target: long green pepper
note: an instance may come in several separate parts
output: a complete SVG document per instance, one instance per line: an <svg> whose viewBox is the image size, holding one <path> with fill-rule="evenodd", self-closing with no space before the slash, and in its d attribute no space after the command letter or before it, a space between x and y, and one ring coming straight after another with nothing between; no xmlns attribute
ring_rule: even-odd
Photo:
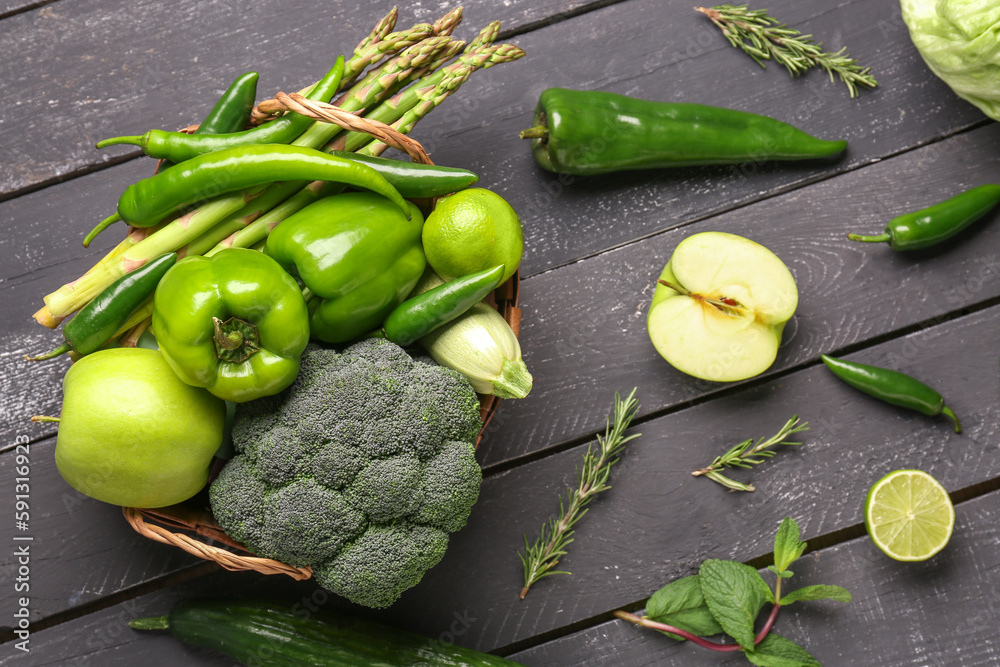
<svg viewBox="0 0 1000 667"><path fill-rule="evenodd" d="M245 125L256 100L256 91L259 73L251 71L236 78L229 87L219 98L211 110L194 131L193 135L202 135L221 134L240 131ZM164 158L157 166L157 172L170 168L175 163Z"/></svg>
<svg viewBox="0 0 1000 667"><path fill-rule="evenodd" d="M191 134L153 129L140 136L124 136L107 139L97 143L97 148L124 144L140 146L147 156L179 163L203 154L251 144L287 144L295 140L313 124L313 118L291 111L276 119L252 129L222 134ZM306 98L315 101L328 102L339 88L344 70L344 60L342 55L323 79L314 86ZM250 116L248 110L244 119Z"/></svg>
<svg viewBox="0 0 1000 667"><path fill-rule="evenodd" d="M892 250L905 251L927 248L954 236L967 227L984 216L1000 202L1000 185L986 184L965 191L951 198L926 208L899 216L890 220L883 234L868 236L857 234L848 234L849 240L871 243L887 242Z"/></svg>
<svg viewBox="0 0 1000 667"><path fill-rule="evenodd" d="M608 92L550 88L541 93L534 115L534 126L519 133L522 139L531 139L534 158L541 167L549 171L575 175L590 175L629 170L783 160L799 160L831 157L845 151L847 142L821 140L779 120L747 112L697 104L648 101Z"/></svg>
<svg viewBox="0 0 1000 667"><path fill-rule="evenodd" d="M135 227L148 227L156 224L171 214L185 207L218 195L267 185L276 181L333 181L372 191L387 198L409 217L409 208L399 192L372 167L306 147L267 144L236 147L198 156L179 164L167 171L139 181L127 187L118 202L118 216Z"/></svg>
<svg viewBox="0 0 1000 667"><path fill-rule="evenodd" d="M917 411L930 416L943 414L949 417L954 423L956 433L961 433L961 426L959 420L951 408L947 407L940 393L922 382L908 375L893 370L821 355L821 359L836 376L851 386L893 405Z"/></svg>
<svg viewBox="0 0 1000 667"><path fill-rule="evenodd" d="M246 124L255 101L259 73L251 71L237 77L219 99L194 132L197 135L214 135L235 132L241 130Z"/></svg>
<svg viewBox="0 0 1000 667"><path fill-rule="evenodd" d="M439 327L457 318L483 299L499 285L504 273L504 264L460 277L409 298L397 306L386 318L381 331L387 339L401 346L410 345Z"/></svg>
<svg viewBox="0 0 1000 667"><path fill-rule="evenodd" d="M63 328L64 343L49 352L32 357L25 356L25 360L34 361L50 359L71 351L84 355L93 353L109 342L133 313L154 291L160 279L176 262L177 254L172 252L164 254L116 280L78 312Z"/></svg>

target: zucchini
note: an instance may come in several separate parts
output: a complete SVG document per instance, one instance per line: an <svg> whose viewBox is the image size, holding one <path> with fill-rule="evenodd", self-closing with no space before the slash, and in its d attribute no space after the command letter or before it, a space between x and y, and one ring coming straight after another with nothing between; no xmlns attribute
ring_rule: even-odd
<svg viewBox="0 0 1000 667"><path fill-rule="evenodd" d="M139 630L168 630L180 640L191 645L214 649L250 667L377 667L423 665L430 667L509 667L518 664L502 658L395 629L366 620L325 613L311 613L304 608L297 611L283 604L251 601L226 601L193 599L177 602L167 616L134 619L129 626Z"/></svg>
<svg viewBox="0 0 1000 667"><path fill-rule="evenodd" d="M522 358L518 339L502 316L488 304L481 300L456 318L420 338L419 342L438 364L458 371L467 378L478 393L495 395L499 398L510 399L524 398L531 391L533 379ZM437 287L446 282L428 268L411 293L411 297Z"/></svg>

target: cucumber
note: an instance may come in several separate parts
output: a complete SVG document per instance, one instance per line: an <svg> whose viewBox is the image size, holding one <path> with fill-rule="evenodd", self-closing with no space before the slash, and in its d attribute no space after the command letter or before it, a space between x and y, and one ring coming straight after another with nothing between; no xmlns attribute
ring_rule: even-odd
<svg viewBox="0 0 1000 667"><path fill-rule="evenodd" d="M129 626L139 630L168 630L184 643L216 650L250 667L376 667L422 665L429 667L510 667L518 664L505 659L360 619L326 613L313 613L304 608L297 611L286 605L252 601L195 600L178 601L167 616L134 619Z"/></svg>

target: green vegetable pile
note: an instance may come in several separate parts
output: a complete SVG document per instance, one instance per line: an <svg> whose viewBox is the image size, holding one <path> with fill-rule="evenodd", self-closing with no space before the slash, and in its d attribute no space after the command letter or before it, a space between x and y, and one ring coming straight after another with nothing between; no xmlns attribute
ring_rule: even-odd
<svg viewBox="0 0 1000 667"><path fill-rule="evenodd" d="M133 345L150 326L168 365L185 382L232 403L245 402L281 391L295 379L300 354L308 339L344 345L370 335L381 335L402 344L414 343L463 314L516 272L524 246L518 218L513 215L517 244L502 260L464 245L468 274L448 276L450 286L422 294L417 303L406 303L419 279L438 267L425 256L423 226L435 200L465 190L479 179L468 169L431 165L420 143L406 137L416 124L460 87L475 71L522 58L524 51L510 44L496 44L500 22L491 22L468 43L450 36L463 16L459 7L437 20L394 32L397 10L390 11L347 57L338 57L319 81L292 95L281 93L254 106L258 76L251 71L236 78L194 133L150 129L141 135L106 138L97 146L134 145L160 162L152 175L128 186L118 199L116 210L84 236L84 245L121 220L130 226L125 238L80 278L47 295L35 318L50 329L77 312L61 346L30 359L47 359L70 351L76 358L111 344ZM517 388L503 397L523 397L531 387L526 369ZM411 162L380 157L390 146L410 154ZM470 374L468 359L449 357L448 365ZM163 265L176 257L176 265L156 274L146 267ZM491 356L472 343L465 356ZM491 376L480 392L493 393Z"/></svg>
<svg viewBox="0 0 1000 667"><path fill-rule="evenodd" d="M228 462L210 488L212 511L224 530L256 554L297 566L311 566L320 586L369 607L387 607L443 557L450 533L462 528L478 495L482 475L473 448L481 424L478 399L470 384L459 373L428 361L414 360L403 349L386 339L373 338L354 344L341 352L312 345L303 353L301 370L295 382L281 394L238 405L232 435L237 455Z"/></svg>
<svg viewBox="0 0 1000 667"><path fill-rule="evenodd" d="M319 81L292 95L280 93L255 105L258 75L251 71L236 78L194 133L159 130L102 140L97 146L134 145L160 162L120 194L115 211L84 236L84 246L120 221L130 225L126 237L82 277L48 295L34 318L53 329L69 316L62 344L32 360L93 355L63 388L67 406L56 454L64 479L91 498L148 509L186 502L204 488L224 437L225 402L238 406L232 431L235 454L208 494L218 524L256 555L313 570L319 584L365 606L386 607L442 558L450 534L465 525L483 476L475 457L475 441L483 426L478 393L523 398L532 386L512 327L485 298L516 273L524 250L520 219L500 196L478 188L471 195L493 202L465 221L477 234L426 238L424 222L432 217L451 230L449 209L479 178L467 169L431 164L419 142L404 136L476 71L521 58L523 49L498 43L499 21L491 22L467 43L451 36L463 13L458 7L437 20L394 32L395 8L345 57L338 57ZM439 282L428 249L434 244L456 246L467 271ZM507 223L504 253L490 252L496 235L483 232L499 209ZM416 361L400 346L418 343L431 354ZM389 146L409 153L410 161L380 157ZM145 405L163 405L158 412L136 412L137 388ZM133 349L148 330L156 351ZM137 378L130 373L144 356L152 370ZM95 398L113 409L97 413ZM197 417L199 405L217 419Z"/></svg>

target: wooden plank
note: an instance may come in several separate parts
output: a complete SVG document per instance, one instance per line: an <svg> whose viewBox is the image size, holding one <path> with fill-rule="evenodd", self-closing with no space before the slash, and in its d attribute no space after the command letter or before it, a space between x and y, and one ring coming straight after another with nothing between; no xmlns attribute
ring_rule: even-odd
<svg viewBox="0 0 1000 667"><path fill-rule="evenodd" d="M851 603L815 602L797 603L780 611L775 632L802 645L824 665L914 666L927 665L967 666L993 664L1000 660L1000 642L994 633L1000 613L1000 581L995 573L1000 565L1000 491L956 505L956 528L948 547L932 559L921 563L899 563L885 557L864 537L808 554L792 568L795 573L787 590L813 584L834 584L846 587L853 595ZM646 665L707 667L730 663L720 655L616 620L516 653L509 658L527 666L547 667L612 665L627 667ZM769 582L774 576L762 571Z"/></svg>
<svg viewBox="0 0 1000 667"><path fill-rule="evenodd" d="M478 648L496 648L589 619L649 596L659 583L687 574L705 557L753 559L769 552L774 529L783 516L795 516L807 538L858 525L867 488L886 471L911 467L926 469L952 491L1000 476L1000 459L992 455L996 448L1000 382L994 365L981 362L994 356L992 333L1000 324L1000 306L873 347L848 358L897 367L936 386L964 421L965 433L956 436L945 418L930 418L884 404L845 386L820 364L636 426L642 437L631 444L612 476L613 489L592 506L563 565L573 577L555 577L537 584L524 601L518 601L522 573L516 551L557 508L556 494L572 481L585 446L577 447L487 478L468 525L453 537L444 560L385 614L387 620L428 634L457 610L485 620L474 641ZM37 563L42 593L31 605L44 618L73 607L71 595L128 588L181 565L171 547L154 545L138 550L115 509L87 500L67 508L60 500L70 490L54 475L47 444L32 451L39 461L37 505L49 514L34 535L48 554L74 554L76 560L67 568L63 556ZM758 485L754 494L728 493L712 482L688 474L740 440L771 434L795 412L812 424L801 448L784 451L758 471L734 476ZM604 390L602 416L611 408L611 391ZM0 457L0 466L9 476L10 454ZM10 514L0 514L0 525L14 525ZM131 545L111 557L109 546ZM639 401L646 400L645 387L639 387ZM9 601L10 591L1 591L0 599Z"/></svg>
<svg viewBox="0 0 1000 667"><path fill-rule="evenodd" d="M1000 564L1000 535L995 527L1000 519L1000 492L956 505L957 529L947 549L928 562L907 564L891 561L876 550L865 537L808 554L794 566L791 588L815 584L834 584L846 587L853 595L852 603L808 602L786 607L780 614L774 631L801 644L825 665L856 664L888 666L946 664L960 667L993 663L1000 650L995 634L1000 585L992 574ZM221 667L232 663L217 653L183 645L165 633L138 633L126 627L129 619L165 613L175 601L191 597L281 600L302 609L367 614L346 608L304 582L280 581L278 577L253 578L231 573L219 573L132 599L31 635L30 654L20 653L9 643L0 647L6 665L133 665L140 660L149 667L178 664ZM722 656L616 620L602 623L508 656L526 667L675 665L687 667L712 667L725 663ZM440 621L429 640L468 644L488 619L455 610L455 616Z"/></svg>

